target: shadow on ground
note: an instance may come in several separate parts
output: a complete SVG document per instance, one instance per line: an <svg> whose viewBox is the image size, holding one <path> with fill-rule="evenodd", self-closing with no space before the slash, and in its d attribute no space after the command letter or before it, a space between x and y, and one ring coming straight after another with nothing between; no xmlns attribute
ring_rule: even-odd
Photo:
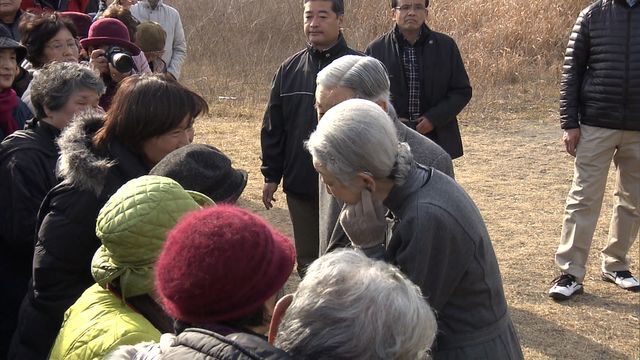
<svg viewBox="0 0 640 360"><path fill-rule="evenodd" d="M624 354L584 336L563 328L557 322L552 322L529 311L523 309L511 307L511 312L514 323L518 324L518 331L522 346L533 350L550 358L561 359L586 359L585 354L589 354L589 357L595 359L630 359L629 354ZM562 338L564 346L558 347L549 347L549 337ZM546 336L540 336L540 334L546 334ZM566 312L568 317L570 312Z"/></svg>

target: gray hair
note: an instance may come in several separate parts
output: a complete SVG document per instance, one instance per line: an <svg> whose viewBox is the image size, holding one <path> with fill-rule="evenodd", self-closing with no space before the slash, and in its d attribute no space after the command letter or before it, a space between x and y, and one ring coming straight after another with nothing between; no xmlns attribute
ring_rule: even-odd
<svg viewBox="0 0 640 360"><path fill-rule="evenodd" d="M311 154L314 162L324 167L344 185L350 186L358 172L369 172L375 179L389 178L399 185L403 184L413 164L413 156L407 144L398 142L397 131L394 124L380 107L371 101L359 99L350 99L339 104L327 111L305 145Z"/></svg>
<svg viewBox="0 0 640 360"><path fill-rule="evenodd" d="M83 89L87 89L95 91L98 95L102 95L105 89L105 85L102 81L88 66L77 63L67 62L54 62L47 65L37 73L31 84L31 100L35 110L35 115L37 119L47 118L45 107L54 111L63 108L74 92Z"/></svg>
<svg viewBox="0 0 640 360"><path fill-rule="evenodd" d="M419 288L409 280L395 267L384 262L370 259L357 250L340 250L323 256L311 264L298 288L281 324L274 344L297 358L326 359L413 359L423 357L435 338L437 325L433 311L424 299Z"/></svg>
<svg viewBox="0 0 640 360"><path fill-rule="evenodd" d="M365 99L376 102L383 101L389 103L390 95L390 83L386 69L382 62L372 57L353 55L346 55L335 60L321 71L317 75L316 82L318 86L322 86L326 88L345 87L354 91L357 98Z"/></svg>

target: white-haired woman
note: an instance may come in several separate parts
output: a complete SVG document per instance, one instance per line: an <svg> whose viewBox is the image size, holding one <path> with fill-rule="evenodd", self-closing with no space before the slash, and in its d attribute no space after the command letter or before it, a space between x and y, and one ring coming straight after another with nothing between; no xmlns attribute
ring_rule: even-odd
<svg viewBox="0 0 640 360"><path fill-rule="evenodd" d="M415 163L407 144L397 142L396 129L380 107L366 100L352 99L335 106L326 113L307 143L315 166L330 193L346 203L339 220L354 246L360 248L370 257L381 258L399 267L421 290L438 315L439 332L434 351L434 358L463 359L489 354L496 359L522 359L519 342L508 311L498 265L486 227L475 204L458 184L446 175ZM387 220L384 214L385 207L390 210L394 220L390 238L387 242Z"/></svg>
<svg viewBox="0 0 640 360"><path fill-rule="evenodd" d="M272 323L271 331L277 330L276 346L296 358L313 359L379 359L412 360L424 358L435 337L437 328L435 316L416 285L406 278L397 268L381 261L371 260L359 251L351 250L338 250L320 258L311 264L304 279L300 284L280 324L282 305L287 303L286 299L278 303Z"/></svg>

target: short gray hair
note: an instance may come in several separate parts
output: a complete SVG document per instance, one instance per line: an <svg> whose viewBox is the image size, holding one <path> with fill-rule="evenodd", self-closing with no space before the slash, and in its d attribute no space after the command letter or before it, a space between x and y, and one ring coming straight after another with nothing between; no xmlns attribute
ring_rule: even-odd
<svg viewBox="0 0 640 360"><path fill-rule="evenodd" d="M386 69L382 62L372 57L353 55L346 55L335 60L321 71L317 75L316 82L318 86L322 86L326 88L345 87L354 91L357 98L365 99L376 102L383 101L389 103L390 95L390 83Z"/></svg>
<svg viewBox="0 0 640 360"><path fill-rule="evenodd" d="M437 325L433 311L424 299L419 288L409 280L396 267L381 261L370 260L358 250L339 250L323 256L311 264L298 288L281 324L274 344L295 357L317 359L415 359L421 357L431 345L436 335Z"/></svg>
<svg viewBox="0 0 640 360"><path fill-rule="evenodd" d="M312 156L314 162L324 167L344 185L350 186L358 172L369 172L375 179L389 178L399 185L403 184L413 164L413 157L407 144L398 142L397 131L394 124L380 107L371 101L359 99L349 99L335 106L326 112L316 129L305 144Z"/></svg>
<svg viewBox="0 0 640 360"><path fill-rule="evenodd" d="M87 66L78 63L66 62L54 62L47 65L38 72L31 83L31 100L35 110L35 115L37 119L47 118L45 107L53 111L61 109L68 101L74 92L83 89L87 89L95 91L99 95L103 95L105 88L104 82Z"/></svg>

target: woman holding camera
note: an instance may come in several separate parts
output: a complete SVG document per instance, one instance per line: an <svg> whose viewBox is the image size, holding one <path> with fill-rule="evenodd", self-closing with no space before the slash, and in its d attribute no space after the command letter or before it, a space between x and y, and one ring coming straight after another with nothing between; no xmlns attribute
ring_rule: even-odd
<svg viewBox="0 0 640 360"><path fill-rule="evenodd" d="M90 64L101 76L106 86L106 92L100 99L100 105L103 109L108 110L115 94L118 83L128 76L139 72L134 65L133 56L138 56L141 52L137 45L131 42L128 29L121 21L113 18L103 18L94 22L89 29L88 37L80 41L81 46L86 50L90 57Z"/></svg>
<svg viewBox="0 0 640 360"><path fill-rule="evenodd" d="M20 310L17 332L13 336L9 359L42 359L47 357L62 322L64 313L94 281L90 272L91 258L101 243L95 233L96 218L99 210L119 187L129 180L144 175L168 153L191 142L193 138L193 123L195 118L209 109L205 100L176 82L157 75L133 75L123 80L106 115L85 113L64 130L59 140L60 154L59 168L63 181L49 192L42 203L38 219L32 282ZM149 106L149 99L154 99L154 106Z"/></svg>

